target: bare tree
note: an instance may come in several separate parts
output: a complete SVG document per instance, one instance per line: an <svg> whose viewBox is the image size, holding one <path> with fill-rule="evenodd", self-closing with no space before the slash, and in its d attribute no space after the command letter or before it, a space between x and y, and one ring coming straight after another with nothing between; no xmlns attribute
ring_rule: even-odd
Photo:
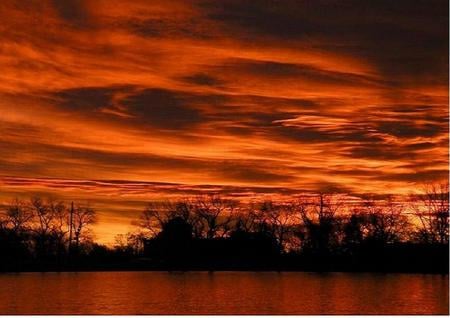
<svg viewBox="0 0 450 318"><path fill-rule="evenodd" d="M7 206L6 211L4 218L6 226L12 229L15 233L19 234L25 232L29 227L33 218L33 215L28 206L22 201L16 198L12 201L10 205Z"/></svg>
<svg viewBox="0 0 450 318"><path fill-rule="evenodd" d="M58 233L58 236L64 237L68 233L68 229L69 223L68 225L69 212L65 204L61 201L54 201L50 200L48 203L48 207L52 216L52 219L50 225L52 233Z"/></svg>
<svg viewBox="0 0 450 318"><path fill-rule="evenodd" d="M143 244L144 238L143 233L132 233L130 232L126 234L119 234L115 236L114 249L119 252L128 254L133 255L139 255L143 250Z"/></svg>
<svg viewBox="0 0 450 318"><path fill-rule="evenodd" d="M404 207L400 202L395 202L393 197L389 196L384 201L378 201L371 199L366 199L363 203L362 211L366 217L365 228L365 239L371 240L383 244L395 243L403 240L410 224L406 215Z"/></svg>
<svg viewBox="0 0 450 318"><path fill-rule="evenodd" d="M359 209L354 209L347 219L345 221L343 227L343 236L344 234L343 241L344 247L348 248L352 248L359 245L363 244L364 236L364 227L366 222L366 218L360 214Z"/></svg>
<svg viewBox="0 0 450 318"><path fill-rule="evenodd" d="M150 233L150 236L155 237L161 231L163 227L171 218L175 217L176 213L176 209L173 209L174 205L168 201L162 202L156 201L158 202L149 202L144 210L139 217L138 221L133 223L146 232Z"/></svg>
<svg viewBox="0 0 450 318"><path fill-rule="evenodd" d="M256 213L256 217L260 230L269 232L271 236L277 240L280 250L285 250L287 247L287 242L293 232L293 224L295 217L294 210L292 204L286 203L279 203L277 204L271 201L265 201L260 206Z"/></svg>
<svg viewBox="0 0 450 318"><path fill-rule="evenodd" d="M51 229L51 224L53 220L52 212L48 205L39 197L33 197L30 201L30 208L34 216L35 221L35 226L34 230L38 236L43 237L49 234Z"/></svg>
<svg viewBox="0 0 450 318"><path fill-rule="evenodd" d="M88 240L90 232L90 226L95 223L97 219L95 210L88 206L83 206L77 205L73 212L73 225L72 223L76 251L80 250L79 249L80 243L84 240Z"/></svg>
<svg viewBox="0 0 450 318"><path fill-rule="evenodd" d="M55 241L57 251L58 255L62 254L65 250L66 244L68 240L67 235L69 231L69 212L67 208L63 202L59 201L55 201L49 200L48 205L52 216L51 227L51 234Z"/></svg>
<svg viewBox="0 0 450 318"><path fill-rule="evenodd" d="M250 233L256 231L256 229L258 214L258 213L254 212L258 210L254 206L254 204L249 204L246 209L242 210L239 211L235 216L235 230L247 233Z"/></svg>
<svg viewBox="0 0 450 318"><path fill-rule="evenodd" d="M209 239L219 236L227 236L231 229L230 225L233 221L234 213L236 209L237 205L234 200L224 199L217 195L209 195L197 197L194 203L194 210L199 219L204 225L205 237Z"/></svg>
<svg viewBox="0 0 450 318"><path fill-rule="evenodd" d="M134 223L134 224L151 233L152 236L156 236L161 230L163 225L167 220L167 214L161 210L160 204L154 203L155 202L150 202L145 209L141 214L138 221Z"/></svg>
<svg viewBox="0 0 450 318"><path fill-rule="evenodd" d="M302 242L303 247L309 248L323 252L329 250L332 245L338 244L338 228L339 224L337 216L338 212L343 208L343 202L340 196L330 193L320 193L316 196L299 198L297 202L296 210L300 217L302 223L298 234Z"/></svg>
<svg viewBox="0 0 450 318"><path fill-rule="evenodd" d="M49 199L45 201L39 197L33 197L28 204L30 210L33 215L33 224L32 229L33 235L36 245L36 251L39 256L46 256L55 255L60 256L65 250L65 248L69 224L68 223L68 211L63 202L59 201L59 202Z"/></svg>
<svg viewBox="0 0 450 318"><path fill-rule="evenodd" d="M449 183L441 183L439 184L429 184L424 186L423 193L416 195L411 195L412 207L415 215L418 219L420 223L419 236L421 240L430 243L448 244L449 240Z"/></svg>

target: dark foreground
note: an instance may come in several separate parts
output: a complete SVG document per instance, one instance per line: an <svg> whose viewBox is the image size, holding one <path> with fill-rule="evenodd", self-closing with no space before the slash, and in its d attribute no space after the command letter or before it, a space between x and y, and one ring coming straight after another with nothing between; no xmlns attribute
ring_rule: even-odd
<svg viewBox="0 0 450 318"><path fill-rule="evenodd" d="M415 220L420 222L414 226L409 218L402 212L404 207L389 200L383 203L365 202L350 214L336 215L337 206L329 195L319 194L313 199L300 203L278 204L268 201L255 206L251 205L241 207L243 211L234 213L235 203L213 196L200 199L160 204L152 203L145 210L138 223L143 231L118 236L114 246L108 247L94 242L88 234L83 236L82 228L95 221L95 214L92 208L72 205L69 210L62 202L44 201L37 197L26 203L16 200L0 216L0 272L43 271L147 271L151 270L174 271L279 271L429 273L449 274L448 216L448 186L421 198L429 198L422 204L431 208L426 211L414 214ZM80 220L78 226L72 220ZM222 215L228 209L229 214Z"/></svg>
<svg viewBox="0 0 450 318"><path fill-rule="evenodd" d="M283 272L171 272L73 272L69 273L36 273L0 274L0 314L448 314L448 275L335 273L329 274Z"/></svg>
<svg viewBox="0 0 450 318"><path fill-rule="evenodd" d="M185 249L170 253L170 248L163 249L164 255L157 256L141 254L135 255L131 253L101 248L93 250L88 254L70 258L37 259L33 258L23 259L5 258L0 261L0 272L41 272L64 271L287 271L310 272L349 272L398 273L449 274L449 249L448 245L397 244L389 246L365 248L353 253L307 253L269 254L265 253L259 254L251 253L250 249L245 249L238 253L234 247L232 252L214 247L197 253L192 250Z"/></svg>

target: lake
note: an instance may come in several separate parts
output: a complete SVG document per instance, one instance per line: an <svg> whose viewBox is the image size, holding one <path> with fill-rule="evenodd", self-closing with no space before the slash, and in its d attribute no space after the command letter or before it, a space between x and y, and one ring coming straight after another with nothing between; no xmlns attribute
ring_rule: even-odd
<svg viewBox="0 0 450 318"><path fill-rule="evenodd" d="M448 314L449 307L448 296L448 275L401 274L343 273L252 272L68 272L66 273L17 273L0 274L0 314Z"/></svg>

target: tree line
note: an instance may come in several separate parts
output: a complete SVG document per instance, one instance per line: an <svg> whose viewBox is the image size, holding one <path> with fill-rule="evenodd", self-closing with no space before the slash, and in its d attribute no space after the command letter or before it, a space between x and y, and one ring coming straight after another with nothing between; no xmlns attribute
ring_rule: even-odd
<svg viewBox="0 0 450 318"><path fill-rule="evenodd" d="M449 201L447 184L429 185L423 194L409 195L408 200L399 202L392 195L380 200L370 196L356 201L349 201L347 197L338 194L322 193L302 196L290 201L279 202L265 201L242 205L236 200L223 198L219 195L208 195L171 202L150 202L135 223L140 229L139 237L146 238L156 237L170 220L176 218L181 219L192 227L193 238L211 239L228 237L232 232L264 232L274 238L283 252L308 249L326 250L344 245L361 244L368 241L379 245L401 242L411 242L431 244L448 244L449 232ZM131 242L135 240L136 233L133 233Z"/></svg>
<svg viewBox="0 0 450 318"><path fill-rule="evenodd" d="M95 210L91 206L72 203L68 204L61 201L45 200L39 197L33 197L28 200L15 199L10 203L4 206L0 218L0 251L2 256L1 267L19 266L21 263L34 262L45 264L63 264L69 261L70 256L75 258L88 251L88 246L92 244L92 238L91 225L97 221Z"/></svg>
<svg viewBox="0 0 450 318"><path fill-rule="evenodd" d="M44 199L36 197L26 201L16 199L4 206L0 214L0 253L4 256L0 262L1 268L16 268L25 263L64 266L85 262L121 263L140 258L163 259L171 248L177 262L183 262L181 255L186 256L186 241L193 241L190 247L208 244L213 248L200 251L207 254L220 249L230 242L235 242L227 248L240 249L246 245L249 251L242 251L242 255L251 254L251 249L259 248L255 242L271 242L271 251L275 250L278 256L305 263L312 260L314 266L318 265L318 259L339 260L343 262L359 262L362 256L367 261L372 259L366 255L380 255L385 259L388 252L398 256L406 250L405 259L414 253L425 257L437 255L444 258L449 236L449 193L448 184L434 184L426 187L422 193L411 195L405 200L389 196L382 199L368 196L357 200L344 195L329 193L321 193L297 196L291 200L277 201L269 200L245 203L216 194L211 194L171 201L156 201L148 203L143 212L133 223L137 231L123 235L118 235L113 248L94 243L91 228L96 221L96 212L91 206ZM156 254L154 249L145 249L149 246L158 246L163 253Z"/></svg>

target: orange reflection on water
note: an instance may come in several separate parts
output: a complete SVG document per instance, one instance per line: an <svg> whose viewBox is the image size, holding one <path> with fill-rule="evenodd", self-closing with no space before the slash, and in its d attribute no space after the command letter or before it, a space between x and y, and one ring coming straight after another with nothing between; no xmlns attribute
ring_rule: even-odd
<svg viewBox="0 0 450 318"><path fill-rule="evenodd" d="M7 314L448 314L448 275L398 274L357 274L333 273L327 274L305 273L245 272L194 272L178 273L156 272L91 272L89 273L38 273L4 274L0 275L0 314Z"/></svg>

